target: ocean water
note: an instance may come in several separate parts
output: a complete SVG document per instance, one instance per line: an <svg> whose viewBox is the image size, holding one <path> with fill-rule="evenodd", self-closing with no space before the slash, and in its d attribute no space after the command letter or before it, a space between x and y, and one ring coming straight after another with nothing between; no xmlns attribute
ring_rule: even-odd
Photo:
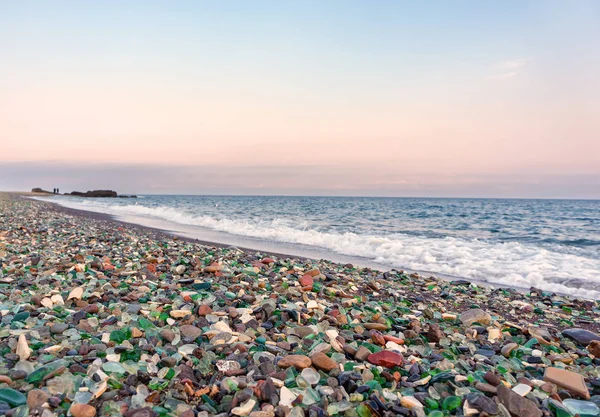
<svg viewBox="0 0 600 417"><path fill-rule="evenodd" d="M209 196L169 196L150 195L135 199L88 199L73 197L57 197L43 198L68 207L110 214L122 220L154 227L195 238L263 250L349 262L384 269L395 268L452 278L460 278L522 288L534 287L573 295L600 299L600 201L582 200L459 199L411 198Z"/></svg>

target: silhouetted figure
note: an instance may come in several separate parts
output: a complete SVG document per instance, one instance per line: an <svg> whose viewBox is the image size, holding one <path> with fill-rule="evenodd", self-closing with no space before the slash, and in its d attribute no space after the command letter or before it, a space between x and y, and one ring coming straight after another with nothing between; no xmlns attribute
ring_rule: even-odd
<svg viewBox="0 0 600 417"><path fill-rule="evenodd" d="M60 194L59 188L57 188L57 194Z"/></svg>
<svg viewBox="0 0 600 417"><path fill-rule="evenodd" d="M53 194L56 194L56 188L53 189Z"/></svg>

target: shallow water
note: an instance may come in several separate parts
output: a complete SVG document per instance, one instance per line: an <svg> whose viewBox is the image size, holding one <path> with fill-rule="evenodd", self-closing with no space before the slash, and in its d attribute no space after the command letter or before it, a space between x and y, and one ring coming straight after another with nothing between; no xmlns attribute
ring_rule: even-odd
<svg viewBox="0 0 600 417"><path fill-rule="evenodd" d="M110 214L131 222L152 226L206 240L254 248L375 266L401 268L518 287L534 286L553 291L600 299L600 201L580 200L454 199L408 198L201 196L148 196L136 199L86 199L74 197L53 197L46 199L68 207Z"/></svg>

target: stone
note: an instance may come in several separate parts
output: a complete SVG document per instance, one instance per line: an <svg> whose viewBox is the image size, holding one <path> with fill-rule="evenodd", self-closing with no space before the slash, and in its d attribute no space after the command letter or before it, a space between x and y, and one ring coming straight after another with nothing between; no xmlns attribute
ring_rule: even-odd
<svg viewBox="0 0 600 417"><path fill-rule="evenodd" d="M578 328L567 329L562 331L562 335L571 339L580 344L584 346L588 345L594 341L600 342L600 336L590 331Z"/></svg>
<svg viewBox="0 0 600 417"><path fill-rule="evenodd" d="M239 406L232 409L231 413L238 416L248 416L256 404L256 401L252 399L249 399L243 403Z"/></svg>
<svg viewBox="0 0 600 417"><path fill-rule="evenodd" d="M528 329L529 334L533 337L536 338L541 345L548 345L552 344L552 340L553 338L547 330L547 329L531 326Z"/></svg>
<svg viewBox="0 0 600 417"><path fill-rule="evenodd" d="M201 334L202 336L202 330L195 326L191 325L183 325L179 327L182 337L188 339L197 339Z"/></svg>
<svg viewBox="0 0 600 417"><path fill-rule="evenodd" d="M32 350L30 348L27 342L26 336L23 334L21 334L18 339L16 350L16 353L19 357L21 361L26 361L31 355Z"/></svg>
<svg viewBox="0 0 600 417"><path fill-rule="evenodd" d="M298 326L300 327L296 327L291 330L293 334L294 334L301 338L304 338L315 333L313 329L314 328L312 328L308 326Z"/></svg>
<svg viewBox="0 0 600 417"><path fill-rule="evenodd" d="M314 282L313 277L309 275L303 275L299 280L300 285L303 287L309 287L312 289Z"/></svg>
<svg viewBox="0 0 600 417"><path fill-rule="evenodd" d="M587 400L591 398L583 376L573 372L557 368L551 367L546 369L544 376L544 381L551 382L558 386L563 388L572 393L578 395Z"/></svg>
<svg viewBox="0 0 600 417"><path fill-rule="evenodd" d="M519 347L520 346L516 343L510 342L512 343L508 343L502 347L501 352L501 353L503 356L508 358L513 350Z"/></svg>
<svg viewBox="0 0 600 417"><path fill-rule="evenodd" d="M380 323L366 323L362 325L364 326L363 327L368 330L374 330L383 331L387 330L387 325Z"/></svg>
<svg viewBox="0 0 600 417"><path fill-rule="evenodd" d="M500 377L492 372L489 371L484 374L483 378L491 385L496 387L502 384L502 381Z"/></svg>
<svg viewBox="0 0 600 417"><path fill-rule="evenodd" d="M198 315L201 316L205 316L212 313L212 308L208 305L206 304L202 304L198 309Z"/></svg>
<svg viewBox="0 0 600 417"><path fill-rule="evenodd" d="M69 410L73 417L94 417L96 414L96 408L90 405L86 404L82 404L76 403L77 404L72 404Z"/></svg>
<svg viewBox="0 0 600 417"><path fill-rule="evenodd" d="M486 383L480 382L476 382L475 387L478 390L482 392L487 393L494 395L498 394L497 393L497 389L496 386Z"/></svg>
<svg viewBox="0 0 600 417"><path fill-rule="evenodd" d="M311 356L312 365L316 368L323 371L328 372L334 369L339 368L337 362L329 357L323 352L317 352Z"/></svg>
<svg viewBox="0 0 600 417"><path fill-rule="evenodd" d="M306 356L302 355L287 355L282 358L277 364L279 367L284 368L294 367L297 369L303 369L311 366L312 362L310 358Z"/></svg>
<svg viewBox="0 0 600 417"><path fill-rule="evenodd" d="M530 400L519 395L503 385L499 385L497 389L499 403L503 405L514 417L542 417L543 413L538 407L537 404Z"/></svg>
<svg viewBox="0 0 600 417"><path fill-rule="evenodd" d="M498 413L498 407L496 403L490 398L478 393L471 393L466 395L465 399L469 404L469 408L478 410L480 412L484 412L490 415L494 415Z"/></svg>
<svg viewBox="0 0 600 417"><path fill-rule="evenodd" d="M464 312L459 316L460 320L465 326L469 327L474 323L478 323L485 326L490 325L492 321L490 314L481 309L471 309Z"/></svg>
<svg viewBox="0 0 600 417"><path fill-rule="evenodd" d="M403 356L395 352L383 350L379 352L368 355L368 361L373 364L379 366L387 367L388 368L392 368L397 366L401 366L403 362Z"/></svg>
<svg viewBox="0 0 600 417"><path fill-rule="evenodd" d="M82 297L84 292L84 288L82 287L78 287L71 290L71 291L68 296L67 300L75 299L76 300L80 300Z"/></svg>
<svg viewBox="0 0 600 417"><path fill-rule="evenodd" d="M371 351L365 347L364 346L360 346L357 350L354 356L356 360L363 361L367 360L370 354L371 356Z"/></svg>
<svg viewBox="0 0 600 417"><path fill-rule="evenodd" d="M407 409L419 408L423 408L423 404L419 401L413 396L403 396L400 400L400 404L404 407L409 408Z"/></svg>
<svg viewBox="0 0 600 417"><path fill-rule="evenodd" d="M142 408L138 408L130 410L123 414L123 417L155 417L159 414L155 412L150 408L148 407L144 407Z"/></svg>
<svg viewBox="0 0 600 417"><path fill-rule="evenodd" d="M51 326L50 330L52 334L61 334L65 332L68 328L69 327L68 324L64 323L56 323Z"/></svg>
<svg viewBox="0 0 600 417"><path fill-rule="evenodd" d="M216 273L222 270L222 265L216 264L211 264L203 269L204 272L209 273Z"/></svg>
<svg viewBox="0 0 600 417"><path fill-rule="evenodd" d="M169 314L171 317L176 318L183 318L192 314L192 312L188 310L171 310Z"/></svg>
<svg viewBox="0 0 600 417"><path fill-rule="evenodd" d="M48 393L40 389L33 389L28 392L27 397L27 404L30 409L34 409L39 407L46 403L50 397Z"/></svg>
<svg viewBox="0 0 600 417"><path fill-rule="evenodd" d="M593 355L598 358L600 358L600 341L594 340L587 346L587 350Z"/></svg>
<svg viewBox="0 0 600 417"><path fill-rule="evenodd" d="M160 331L160 336L166 341L170 343L175 339L176 335L174 331L170 329L164 329Z"/></svg>
<svg viewBox="0 0 600 417"><path fill-rule="evenodd" d="M430 323L429 328L426 334L426 338L431 342L437 343L444 337L444 333L443 332L438 325L434 323Z"/></svg>

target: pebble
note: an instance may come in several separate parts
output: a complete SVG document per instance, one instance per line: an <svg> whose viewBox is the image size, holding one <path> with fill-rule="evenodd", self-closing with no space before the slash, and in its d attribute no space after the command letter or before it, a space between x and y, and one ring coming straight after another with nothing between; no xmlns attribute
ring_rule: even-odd
<svg viewBox="0 0 600 417"><path fill-rule="evenodd" d="M318 369L324 371L328 373L332 370L337 368L338 364L332 359L322 352L317 352L310 357L313 366Z"/></svg>
<svg viewBox="0 0 600 417"><path fill-rule="evenodd" d="M96 414L96 408L90 405L86 404L73 404L69 409L69 411L72 415L74 417L94 417Z"/></svg>
<svg viewBox="0 0 600 417"><path fill-rule="evenodd" d="M51 333L56 334L61 334L65 332L68 328L69 327L68 324L64 323L55 323L57 324L53 324L50 329Z"/></svg>
<svg viewBox="0 0 600 417"><path fill-rule="evenodd" d="M312 359L304 355L287 355L282 358L277 364L279 367L284 368L294 367L297 369L302 369L310 367L312 364Z"/></svg>

